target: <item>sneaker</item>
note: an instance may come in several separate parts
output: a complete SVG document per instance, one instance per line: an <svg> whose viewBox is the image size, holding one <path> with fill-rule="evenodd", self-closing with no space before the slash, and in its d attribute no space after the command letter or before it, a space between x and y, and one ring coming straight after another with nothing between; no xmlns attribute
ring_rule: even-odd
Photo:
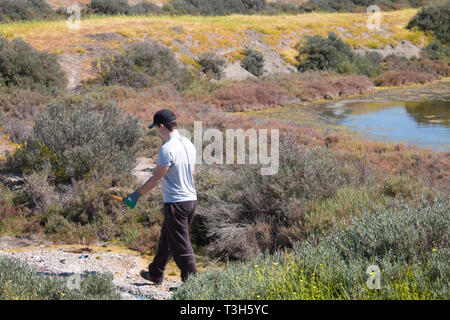
<svg viewBox="0 0 450 320"><path fill-rule="evenodd" d="M142 270L140 273L141 277L156 284L157 285L161 285L163 281L161 280L157 280L153 279L150 277L150 273L147 271Z"/></svg>

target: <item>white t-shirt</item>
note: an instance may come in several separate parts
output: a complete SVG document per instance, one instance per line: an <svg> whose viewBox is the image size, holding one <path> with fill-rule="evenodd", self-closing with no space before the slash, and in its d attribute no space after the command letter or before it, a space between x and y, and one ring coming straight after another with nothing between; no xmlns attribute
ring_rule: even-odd
<svg viewBox="0 0 450 320"><path fill-rule="evenodd" d="M196 151L195 147L187 138L180 135L176 135L168 140L160 149L158 155L157 165L170 167L162 181L162 186L163 202L168 203L188 201L197 200L196 190L194 185L193 170L196 158Z"/></svg>

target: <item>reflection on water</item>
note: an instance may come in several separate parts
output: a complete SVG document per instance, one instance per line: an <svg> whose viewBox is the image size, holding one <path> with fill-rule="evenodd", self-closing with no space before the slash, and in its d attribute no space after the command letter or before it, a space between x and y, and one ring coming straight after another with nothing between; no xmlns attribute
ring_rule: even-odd
<svg viewBox="0 0 450 320"><path fill-rule="evenodd" d="M450 127L450 101L427 101L425 102L406 102L405 107L407 111L410 115L414 117L417 122L426 125L428 124L433 125L440 125Z"/></svg>
<svg viewBox="0 0 450 320"><path fill-rule="evenodd" d="M341 101L335 104L327 106L323 109L324 114L336 118L337 124L350 127L359 132L368 133L372 136L386 141L405 142L409 144L415 144L423 147L429 146L438 151L450 151L450 101L436 101L414 102L390 101L359 100L357 101Z"/></svg>

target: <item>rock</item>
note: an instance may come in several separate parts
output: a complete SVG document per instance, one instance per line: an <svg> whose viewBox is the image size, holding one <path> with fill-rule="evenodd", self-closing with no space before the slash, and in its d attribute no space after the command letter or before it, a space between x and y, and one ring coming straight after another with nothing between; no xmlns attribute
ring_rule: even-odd
<svg viewBox="0 0 450 320"><path fill-rule="evenodd" d="M355 50L355 54L364 55L368 52L377 52L384 57L388 56L388 55L392 54L405 57L409 59L415 56L415 57L420 58L421 56L421 49L410 42L406 40L401 40L395 47L388 44L385 48L379 49L370 49L363 46Z"/></svg>
<svg viewBox="0 0 450 320"><path fill-rule="evenodd" d="M248 71L241 67L240 62L241 61L238 61L231 64L224 68L223 73L225 79L233 80L238 81L245 80L249 78L257 78L252 74L248 72Z"/></svg>
<svg viewBox="0 0 450 320"><path fill-rule="evenodd" d="M153 160L154 159L142 157L136 159L137 163L135 167L132 171L132 174L137 178L138 182L142 184L144 183L151 177L153 170L156 166L156 165Z"/></svg>

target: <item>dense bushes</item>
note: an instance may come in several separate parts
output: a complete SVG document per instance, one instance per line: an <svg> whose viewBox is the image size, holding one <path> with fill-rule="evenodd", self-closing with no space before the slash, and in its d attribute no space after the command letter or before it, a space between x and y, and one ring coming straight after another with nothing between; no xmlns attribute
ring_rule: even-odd
<svg viewBox="0 0 450 320"><path fill-rule="evenodd" d="M422 52L426 54L431 60L437 60L442 59L444 63L445 63L449 64L450 58L450 48L448 45L444 45L438 40L433 40L426 46L422 49Z"/></svg>
<svg viewBox="0 0 450 320"><path fill-rule="evenodd" d="M395 70L396 71L389 71L382 74L375 79L374 78L374 83L378 86L397 86L408 85L416 83L426 83L431 81L435 79L433 76L427 73L419 72Z"/></svg>
<svg viewBox="0 0 450 320"><path fill-rule="evenodd" d="M248 110L257 110L271 107L292 105L303 101L307 101L323 99L330 99L341 97L367 93L374 89L373 81L367 77L362 75L340 76L335 74L331 74L327 76L320 76L318 73L310 72L290 74L261 76L260 78L244 82L239 82L223 83L216 88L214 88L203 97L197 96L194 98L216 105L226 111L238 112Z"/></svg>
<svg viewBox="0 0 450 320"><path fill-rule="evenodd" d="M37 50L20 38L15 38L10 41L6 38L0 37L0 86L17 87L28 89L54 93L59 90L65 88L67 80L64 72L58 63L56 54L50 54L46 52Z"/></svg>
<svg viewBox="0 0 450 320"><path fill-rule="evenodd" d="M220 79L223 75L223 69L226 63L224 59L212 52L206 52L208 53L201 54L198 59L197 62L201 67L202 68L202 72L209 75L213 78L216 79Z"/></svg>
<svg viewBox="0 0 450 320"><path fill-rule="evenodd" d="M407 26L408 29L417 28L423 31L432 31L437 39L438 40L445 44L449 44L450 40L450 1L447 0L440 3L424 7L411 19Z"/></svg>
<svg viewBox="0 0 450 320"><path fill-rule="evenodd" d="M5 257L0 257L0 300L86 300L91 299L98 300L102 299L109 300L120 298L112 281L114 277L110 274L82 274L80 282L80 287L76 289L69 288L67 279L59 277L39 274L22 261Z"/></svg>
<svg viewBox="0 0 450 320"><path fill-rule="evenodd" d="M337 12L366 12L367 8L371 5L375 4L379 6L381 10L396 10L404 8L413 7L419 7L429 2L430 1L424 0L389 0L379 1L375 3L369 0L343 0L339 1L327 0L309 0L299 6L299 12L312 12L316 11Z"/></svg>
<svg viewBox="0 0 450 320"><path fill-rule="evenodd" d="M206 0L172 0L164 5L162 9L151 2L143 1L134 5L130 5L127 0L91 0L91 2L87 7L86 13L114 15L122 14L124 15L149 14L159 14L163 12L170 14L209 15L246 14L251 14L260 13L265 14L282 13L280 12L288 13L292 12L296 13L298 6L294 6L286 4L267 4L266 0L226 0L222 1Z"/></svg>
<svg viewBox="0 0 450 320"><path fill-rule="evenodd" d="M427 58L413 58L409 60L404 57L392 55L384 57L375 52L367 52L364 56L355 54L352 50L350 45L344 42L333 32L329 32L328 38L317 35L307 37L306 41L297 43L298 56L296 58L298 62L298 69L302 72L309 70L331 70L339 73L352 74L360 74L365 75L375 80L376 85L400 85L416 83L425 83L449 74L449 67L445 63L439 62L434 62Z"/></svg>
<svg viewBox="0 0 450 320"><path fill-rule="evenodd" d="M285 105L295 97L286 90L275 84L256 81L251 81L253 82L241 83L237 82L217 88L208 98L211 102L220 107L226 111L236 112L254 109L260 109L264 107L273 107L279 105Z"/></svg>
<svg viewBox="0 0 450 320"><path fill-rule="evenodd" d="M123 15L131 14L132 10L131 6L129 5L127 0L92 0L88 6L88 10L90 10L96 14L105 14L110 15L125 14Z"/></svg>
<svg viewBox="0 0 450 320"><path fill-rule="evenodd" d="M395 70L408 71L422 73L426 73L436 78L443 76L447 76L450 72L450 68L447 64L437 61L432 61L426 58L414 59L409 60L404 57L401 57L393 55L388 55L390 56L385 57L380 64L385 71L391 71Z"/></svg>
<svg viewBox="0 0 450 320"><path fill-rule="evenodd" d="M164 11L173 14L190 14L209 15L244 14L266 14L289 13L296 14L300 12L325 11L332 12L365 12L368 6L375 4L369 1L349 0L340 1L322 0L311 0L301 4L281 0L268 2L265 0L227 0L223 1L205 0L172 0L164 5ZM425 0L385 0L378 4L382 10L393 10L411 7L418 7L428 2Z"/></svg>
<svg viewBox="0 0 450 320"><path fill-rule="evenodd" d="M296 46L298 53L297 58L299 71L303 72L307 70L332 70L340 73L355 74L363 74L372 77L378 75L382 69L371 59L354 54L350 45L344 42L333 32L329 32L327 39L319 35L307 36L306 42L299 42Z"/></svg>
<svg viewBox="0 0 450 320"><path fill-rule="evenodd" d="M308 36L305 44L300 42L295 46L298 51L298 55L296 59L299 63L298 67L299 71L314 70L336 70L342 62L349 61L353 56L351 46L345 43L333 32L328 32L328 38L325 38L319 35Z"/></svg>
<svg viewBox="0 0 450 320"><path fill-rule="evenodd" d="M85 11L87 13L99 14L112 15L135 15L158 14L163 10L156 5L150 2L146 1L139 2L135 5L130 5L127 0L92 0L88 5Z"/></svg>
<svg viewBox="0 0 450 320"><path fill-rule="evenodd" d="M415 299L448 299L448 285L445 280L449 275L448 260L450 256L448 239L449 219L449 200L442 195L432 200L419 199L419 204L407 205L400 200L355 219L344 228L335 227L329 236L321 238L319 242L309 241L296 244L293 250L277 253L273 255L261 255L246 263L230 263L225 269L209 271L189 279L174 295L174 299ZM380 291L368 288L367 281L370 276L377 276L374 270L367 271L372 264L380 268Z"/></svg>
<svg viewBox="0 0 450 320"><path fill-rule="evenodd" d="M158 14L162 13L162 9L158 6L151 2L147 1L142 1L132 6L132 10L133 14L140 15L154 14Z"/></svg>
<svg viewBox="0 0 450 320"><path fill-rule="evenodd" d="M82 179L96 172L102 175L112 175L123 172L130 172L135 165L136 143L141 134L138 120L131 116L123 117L120 109L113 105L97 106L90 100L77 105L69 105L62 102L57 102L49 104L44 112L37 117L30 137L23 146L13 154L8 156L7 167L22 173L28 173L41 170L46 166L50 166L50 176L57 182L70 181L70 179Z"/></svg>
<svg viewBox="0 0 450 320"><path fill-rule="evenodd" d="M118 84L126 87L143 88L151 87L157 85L171 83L178 89L184 89L191 83L194 77L190 71L185 68L180 66L173 52L168 48L162 46L155 42L141 42L131 45L124 54L116 54L111 57L107 57L93 62L93 66L97 69L99 75L95 81L105 85L113 85Z"/></svg>
<svg viewBox="0 0 450 320"><path fill-rule="evenodd" d="M267 5L266 0L225 0L221 1L209 0L172 0L164 6L164 11L170 13L176 14L205 15L215 15L238 14L252 14L261 12L267 9Z"/></svg>
<svg viewBox="0 0 450 320"><path fill-rule="evenodd" d="M47 20L56 16L55 12L52 9L45 0L0 0L0 23L5 23L13 21L38 20Z"/></svg>
<svg viewBox="0 0 450 320"><path fill-rule="evenodd" d="M253 75L258 76L262 75L264 72L264 57L262 53L258 51L250 49L249 49L244 52L244 58L241 62L241 66Z"/></svg>
<svg viewBox="0 0 450 320"><path fill-rule="evenodd" d="M423 8L410 20L407 26L408 29L418 28L420 30L433 32L436 39L429 43L429 44L421 50L433 60L442 59L444 63L448 63L450 55L450 50L449 46L450 40L450 1L447 0L440 3L431 5Z"/></svg>
<svg viewBox="0 0 450 320"><path fill-rule="evenodd" d="M242 168L236 168L232 171L218 172L214 170L205 172L200 178L210 182L211 174L222 182L208 190L206 200L199 207L197 220L194 228L197 239L208 240L208 251L212 254L241 259L246 259L260 251L275 250L280 247L290 247L295 240L305 239L304 224L306 205L309 200L329 198L334 195L339 186L348 182L350 177L339 171L336 159L327 150L319 148L303 150L290 140L285 140L280 147L280 166L276 178L261 175L258 169Z"/></svg>

